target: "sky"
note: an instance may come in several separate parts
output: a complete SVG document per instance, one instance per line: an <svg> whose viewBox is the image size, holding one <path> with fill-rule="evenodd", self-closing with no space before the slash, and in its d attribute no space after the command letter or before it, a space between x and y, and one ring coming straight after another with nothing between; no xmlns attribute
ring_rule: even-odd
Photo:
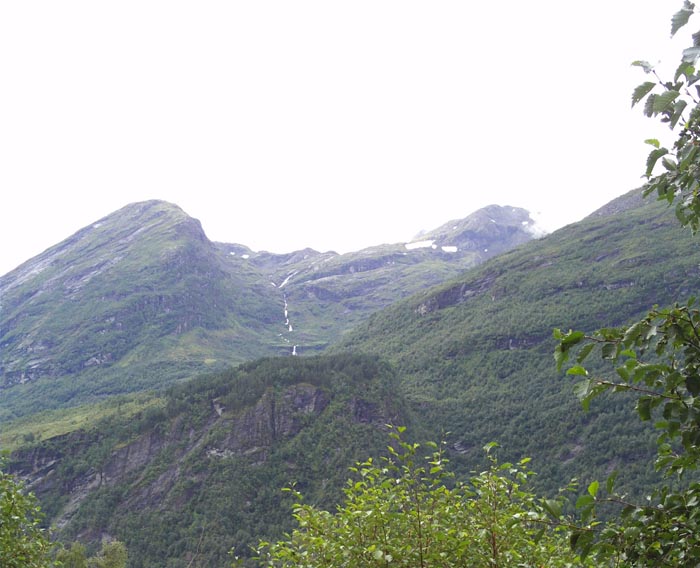
<svg viewBox="0 0 700 568"><path fill-rule="evenodd" d="M591 0L581 3L550 0L450 1L377 0L133 1L0 2L0 275L130 202L163 198L199 220L211 240L244 244L255 250L286 252L307 247L344 253L377 244L401 242L492 203L525 207L549 230L577 221L615 197L641 185L648 138L668 136L660 126L630 107L632 89L647 78L632 60L677 62L684 40L670 40L670 16L682 6L681 0Z"/></svg>

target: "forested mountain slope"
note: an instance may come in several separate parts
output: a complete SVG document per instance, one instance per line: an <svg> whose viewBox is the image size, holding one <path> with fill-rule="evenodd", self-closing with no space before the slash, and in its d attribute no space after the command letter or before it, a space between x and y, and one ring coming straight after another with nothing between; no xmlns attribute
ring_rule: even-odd
<svg viewBox="0 0 700 568"><path fill-rule="evenodd" d="M450 459L459 476L482 466L484 444L498 441L500 460L532 456L539 490L550 496L576 476L582 480L602 479L614 469L620 470L619 483L633 495L647 492L658 479L649 466L654 449L654 429L632 417L627 402L618 396L584 414L572 390L573 382L555 372L553 328L597 329L601 324L624 324L657 303L695 294L700 274L700 250L689 234L676 226L672 213L662 204L644 201L631 192L579 223L505 253L445 283L412 296L376 313L322 356L263 359L174 386L163 396L142 401L144 408L43 441L29 437L12 458L13 471L30 481L63 539L96 543L105 535L125 541L139 566L160 566L166 557L173 567L222 562L231 545L241 549L263 537L278 535L291 520L278 489L296 480L307 497L330 507L353 460L381 453L385 441L384 423L407 424L413 437L447 440ZM277 292L282 285L289 263L266 285ZM283 262L298 263L321 254L306 251ZM240 247L228 256L251 255ZM257 270L272 259L259 256Z"/></svg>
<svg viewBox="0 0 700 568"><path fill-rule="evenodd" d="M241 360L265 354L260 346L265 327L277 318L275 309L266 301L265 290L244 272L228 270L221 261L216 247L207 239L199 223L171 204L154 201L131 205L87 227L1 278L2 310L0 314L0 386L3 390L1 417L13 411L24 413L69 402L148 388L190 375L221 359Z"/></svg>
<svg viewBox="0 0 700 568"><path fill-rule="evenodd" d="M0 278L0 422L40 410L91 401L118 394L160 387L195 374L263 356L317 353L370 314L400 298L445 280L497 253L532 239L535 225L525 210L509 207L489 206L412 245L383 245L349 254L321 253L309 249L286 254L257 253L244 246L209 242L199 223L174 205L157 200L132 204L92 224Z"/></svg>
<svg viewBox="0 0 700 568"><path fill-rule="evenodd" d="M386 424L412 424L391 367L374 357L343 355L333 356L264 359L173 387L158 401L136 416L116 416L71 434L28 445L13 454L10 469L29 483L56 529L55 535L65 542L80 540L96 550L104 537L126 542L132 566L149 567L226 566L230 561L228 553L233 546L241 556L248 556L261 537L279 537L291 527L291 499L281 490L294 482L314 502L330 507L340 498L340 488L348 477L348 467L371 454L381 454L387 444Z"/></svg>
<svg viewBox="0 0 700 568"><path fill-rule="evenodd" d="M532 456L542 483L554 488L572 478L603 478L615 468L621 468L621 475L638 487L655 478L646 465L653 450L653 427L631 419L620 396L584 414L572 390L574 381L555 373L553 328L593 330L603 325L622 325L650 309L654 303L665 303L697 294L700 274L700 249L688 231L679 228L672 212L662 203L643 202L634 192L618 199L586 219L491 260L454 280L416 295L375 315L347 336L334 350L360 351L384 356L395 365L411 404L437 436L447 431L453 452L467 465L477 459L484 442L501 442L505 456Z"/></svg>

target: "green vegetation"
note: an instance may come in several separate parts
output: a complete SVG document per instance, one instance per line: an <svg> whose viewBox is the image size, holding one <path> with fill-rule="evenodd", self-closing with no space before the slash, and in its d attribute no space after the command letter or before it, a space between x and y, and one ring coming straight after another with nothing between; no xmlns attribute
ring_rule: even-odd
<svg viewBox="0 0 700 568"><path fill-rule="evenodd" d="M697 232L700 228L700 106L690 94L698 88L699 32L671 81L651 80L636 89L632 100L679 132L671 149L652 139L644 194L656 194L662 203L644 203L636 192L622 197L582 222L496 258L437 287L395 303L352 331L326 357L266 358L225 370L222 363L281 349L282 340L268 331L281 320L280 289L270 303L270 274L286 277L302 266L312 275L285 289L299 320L310 325L301 337L307 345L323 348L322 334L334 337L375 307L392 300L396 284L425 285L428 270L442 277L452 270L432 257L416 263L388 247L369 259L324 257L308 265L305 253L281 260L262 254L254 264L226 257L225 245L209 244L196 223L161 203L150 203L144 231L158 228L151 240L135 243L132 222L118 227L119 240L94 225L31 264L38 277L30 287L14 281L0 336L13 355L3 362L2 421L49 406L59 408L158 385L169 389L163 395L123 400L122 407L87 406L12 422L0 442L16 449L3 475L2 546L42 566L48 549L33 495L23 495L10 472L29 476L48 518L60 526L59 539L85 542L57 552L58 559L79 566L123 566L128 560L135 566L185 568L225 564L233 547L243 566L430 565L510 566L517 565L686 566L700 564L700 482L700 304L695 300L700 262L698 244L673 218ZM388 451L384 446L386 424L410 424L414 435L447 441L423 462L417 445L397 438ZM581 380L575 391L589 412L583 413L550 362L553 348L560 367L573 358L568 374ZM559 490L577 477L587 490L569 505ZM688 22L696 7L688 1L672 21L674 34ZM491 439L500 443L499 462L481 450ZM592 333L551 329L598 329L603 321L611 326ZM636 62L646 73L657 73L647 62ZM343 472L356 462L350 483ZM532 456L536 477L523 456Z"/></svg>
<svg viewBox="0 0 700 568"><path fill-rule="evenodd" d="M521 224L525 212L495 206L455 223L461 232L448 243L461 246L459 254L430 249L407 251L403 245L386 245L344 255L306 250L284 255L253 252L239 245L214 244L207 239L198 223L174 205L158 201L132 204L84 229L0 279L3 309L0 313L0 343L4 352L0 365L0 423L45 410L63 408L101 400L110 396L162 388L184 379L260 357L290 354L294 346L304 355L319 352L368 315L401 297L438 283L493 254L531 237ZM473 250L475 242L493 251ZM484 215L498 217L496 224Z"/></svg>
<svg viewBox="0 0 700 568"><path fill-rule="evenodd" d="M13 451L21 447L34 442L65 435L80 429L88 428L101 421L117 415L124 419L128 419L133 416L141 413L150 408L162 406L164 402L161 398L145 393L137 395L114 397L108 400L93 404L51 411L47 411L18 419L10 423L4 424L0 436L0 447L7 451Z"/></svg>
<svg viewBox="0 0 700 568"><path fill-rule="evenodd" d="M22 484L0 467L0 564L5 568L44 568L49 566L51 547L48 537L40 525L42 514L33 494L24 492Z"/></svg>
<svg viewBox="0 0 700 568"><path fill-rule="evenodd" d="M298 525L287 539L273 543L262 542L257 549L262 565L277 568L290 567L329 568L343 566L379 567L394 566L415 568L444 567L545 566L549 567L582 565L570 551L564 529L550 524L546 509L527 488L529 478L534 474L527 469L527 461L499 464L490 453L495 445L488 445L489 468L471 477L467 483L456 481L448 469L444 448L432 444L433 452L421 463L418 444L404 442L397 433L393 433L390 455L376 462L372 459L357 464L344 490L345 500L334 513L304 503L300 492L295 491L294 517Z"/></svg>
<svg viewBox="0 0 700 568"><path fill-rule="evenodd" d="M382 454L386 422L412 423L392 369L376 357L344 354L330 357L264 359L174 386L156 402L127 417L113 412L94 425L57 438L38 440L13 453L11 467L35 478L34 486L49 520L62 526L56 535L63 543L81 539L92 556L102 536L107 534L126 544L132 564L147 567L223 566L228 560L228 551L233 547L248 555L260 537L278 538L292 526L287 512L292 500L279 489L294 480L312 502L328 508L338 501L349 466L369 453Z"/></svg>
<svg viewBox="0 0 700 568"><path fill-rule="evenodd" d="M572 545L583 554L592 554L600 564L646 566L697 566L700 562L700 489L697 471L700 464L700 309L695 297L680 301L667 308L655 307L635 323L615 328L604 328L587 335L581 331L554 331L558 343L555 352L559 368L574 354L576 363L566 373L583 379L575 389L585 408L602 393L631 396L640 421L653 423L657 431L655 467L664 474L664 485L644 501L636 502L615 489L615 475L609 476L604 493L596 481L577 503L583 521L572 533ZM700 80L695 67L700 57L700 32L692 35L693 45L685 50L672 81L663 81L652 66L645 62L634 63L656 78L644 83L634 91L633 105L645 101L644 114L659 118L679 133L671 151L655 140L648 141L653 147L647 162L645 195L656 194L659 200L675 206L676 218L695 234L700 230L700 202L698 172L700 165L700 104L690 91ZM694 4L686 0L682 8L672 19L672 35L682 28L695 12ZM616 376L583 367L592 353L598 353L601 359L615 367ZM601 525L597 519L600 510L616 506L614 518ZM660 159L665 171L654 177L653 172Z"/></svg>
<svg viewBox="0 0 700 568"><path fill-rule="evenodd" d="M440 439L445 431L456 474L465 475L484 458L480 449L491 440L500 443L503 459L514 462L529 455L539 475L534 482L537 489L551 495L575 477L583 481L604 477L613 468L622 470L618 483L637 496L659 481L659 476L646 466L653 457L654 429L633 420L633 414L623 400L607 400L585 415L551 363L552 329L568 325L590 329L611 318L620 325L645 313L656 302L671 303L676 296L696 288L700 251L693 240L677 226L672 215L662 204L644 203L640 196L630 194L621 198L596 215L491 260L438 287L404 300L377 314L348 334L331 352L351 351L376 354L394 365L411 408L430 429L427 438Z"/></svg>

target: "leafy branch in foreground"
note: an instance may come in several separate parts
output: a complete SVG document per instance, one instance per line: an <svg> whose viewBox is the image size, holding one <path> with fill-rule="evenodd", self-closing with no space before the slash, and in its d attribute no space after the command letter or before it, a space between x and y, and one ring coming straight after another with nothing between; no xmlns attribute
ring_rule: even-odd
<svg viewBox="0 0 700 568"><path fill-rule="evenodd" d="M50 566L50 554L52 547L46 533L40 526L42 515L39 507L33 494L25 492L22 484L11 475L0 469L0 565L4 568L42 568Z"/></svg>
<svg viewBox="0 0 700 568"><path fill-rule="evenodd" d="M433 452L422 460L418 456L419 444L404 442L400 436L404 428L398 428L390 434L394 442L389 448L389 456L379 460L369 459L351 468L353 476L346 485L344 502L332 513L304 503L302 494L290 488L297 500L293 513L298 527L281 542L260 542L257 553L265 567L385 567L389 566L434 567L574 566L580 564L568 547L563 526L550 522L550 514L561 514L562 501L556 500L541 500L526 489L531 473L525 459L516 464L507 463L499 464L492 454L495 443L484 447L490 462L489 469L474 475L467 483L457 482L447 468L448 462L440 445L429 444Z"/></svg>
<svg viewBox="0 0 700 568"><path fill-rule="evenodd" d="M652 75L655 80L642 83L633 91L632 106L644 102L643 113L649 117L657 117L673 130L680 126L677 137L671 149L664 146L656 139L646 140L653 148L647 158L645 176L648 180L644 192L645 196L655 192L659 199L675 205L676 216L684 226L689 226L695 234L700 227L700 198L698 193L700 138L700 75L696 67L700 54L700 31L692 34L692 45L685 49L671 80L662 79L655 68L646 61L637 61L632 64L641 67L646 73ZM671 36L675 34L686 25L695 11L695 4L686 0L682 9L672 17ZM655 176L654 171L660 159L665 171Z"/></svg>
<svg viewBox="0 0 700 568"><path fill-rule="evenodd" d="M579 331L553 331L556 340L555 357L559 369L568 364L567 375L583 378L574 388L585 409L600 394L627 392L633 396L638 416L643 421L653 421L658 431L656 469L664 474L666 482L663 488L641 505L629 503L624 496L615 493L613 475L607 480L607 497L599 495L599 482L592 483L587 494L579 498L577 506L581 514L581 525L572 531L571 546L583 554L591 553L601 563L618 566L687 566L700 564L700 483L696 482L700 455L700 310L695 299L691 298L686 304L678 303L669 308L654 308L638 322L626 327L602 329L590 334ZM700 55L700 31L692 35L692 45L685 50L671 82L662 80L655 69L645 61L633 63L657 79L638 85L632 96L632 106L644 101L644 115L657 118L679 132L672 148L663 147L658 140L647 140L653 146L646 163L644 195L656 194L659 199L675 205L676 218L695 234L700 227L700 76L695 68ZM617 376L613 379L593 376L583 364L593 352L614 365ZM675 34L686 25L695 12L695 4L685 0L683 8L671 18L671 35ZM618 507L615 519L602 525L595 520L601 508L611 505ZM654 176L659 159L665 171Z"/></svg>
<svg viewBox="0 0 700 568"><path fill-rule="evenodd" d="M606 497L600 497L598 481L590 485L588 495L581 496L576 504L581 516L581 526L572 531L572 545L582 554L593 553L599 562L610 562L614 565L679 566L700 563L700 483L688 483L686 489L674 490L670 479L696 470L700 459L700 345L698 338L700 311L692 298L687 305L677 305L667 309L654 309L643 319L626 328L602 329L590 335L572 331L565 333L555 329L555 337L559 342L555 354L559 369L573 357L576 363L567 370L568 375L583 378L574 389L586 410L593 399L606 392L629 392L635 396L636 411L642 421L653 421L658 431L656 469L664 473L668 484L644 504L634 504L614 491L614 475L608 479ZM582 364L594 353L614 364L617 376L614 380L600 378L590 373ZM616 505L618 518L604 525L596 522L602 508L609 509Z"/></svg>

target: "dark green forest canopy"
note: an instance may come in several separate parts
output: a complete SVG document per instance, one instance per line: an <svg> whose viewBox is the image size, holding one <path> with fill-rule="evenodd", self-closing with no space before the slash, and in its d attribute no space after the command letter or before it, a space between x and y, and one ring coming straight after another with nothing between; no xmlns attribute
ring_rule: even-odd
<svg viewBox="0 0 700 568"><path fill-rule="evenodd" d="M386 451L386 423L412 423L411 415L401 396L394 370L375 356L342 354L335 356L262 359L174 386L163 395L162 402L124 419L116 415L88 429L30 445L12 454L11 471L37 475L35 490L49 519L63 526L57 536L66 543L76 539L90 543L88 554L96 554L100 534L108 534L126 543L133 566L162 566L164 558L173 566L186 566L195 554L201 566L225 565L231 546L249 555L260 537L278 538L291 526L290 499L281 489L293 482L315 502L329 507L337 502L350 465L370 452L378 456ZM85 495L81 488L95 484L96 489Z"/></svg>

